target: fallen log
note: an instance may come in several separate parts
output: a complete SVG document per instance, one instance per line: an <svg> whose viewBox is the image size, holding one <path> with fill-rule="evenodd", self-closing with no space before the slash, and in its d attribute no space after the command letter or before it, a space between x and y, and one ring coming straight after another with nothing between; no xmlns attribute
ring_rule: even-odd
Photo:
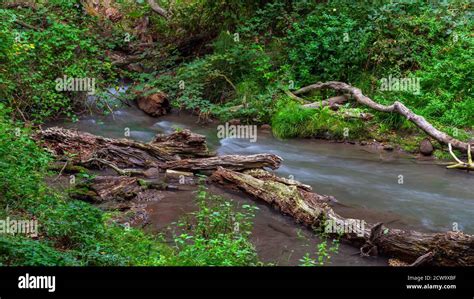
<svg viewBox="0 0 474 299"><path fill-rule="evenodd" d="M342 218L329 206L327 197L310 192L299 186L286 183L272 178L272 174L263 176L261 172L254 177L255 173L251 171L241 173L219 167L210 177L211 181L237 189L269 204L283 213L292 217L299 223L324 232L333 237L339 237L360 248L362 256L381 254L388 257L393 257L409 264L418 265L422 260L424 264L442 266L474 266L474 236L465 234L461 232L431 233L422 233L414 231L407 231L386 227L381 223L373 225L367 224L363 220ZM333 230L334 226L343 228L352 226L352 230Z"/></svg>
<svg viewBox="0 0 474 299"><path fill-rule="evenodd" d="M196 159L187 159L171 161L167 162L162 165L162 169L177 170L193 172L211 170L216 170L219 166L238 171L249 169L268 167L272 169L279 168L282 158L273 154L257 154L255 155L250 155L246 156L238 155L226 155L208 158Z"/></svg>
<svg viewBox="0 0 474 299"><path fill-rule="evenodd" d="M123 201L132 199L145 189L144 187L140 185L139 179L131 177L117 176L98 176L94 178L78 185L71 193L72 197L85 201L99 203L109 201Z"/></svg>
<svg viewBox="0 0 474 299"><path fill-rule="evenodd" d="M36 136L36 139L41 140L42 145L47 148L56 156L61 157L67 155L71 156L70 161L74 164L84 164L95 158L106 160L121 168L144 168L158 167L165 161L178 160L181 153L183 157L198 156L211 156L206 146L204 136L187 132L177 132L165 137L158 137L150 143L143 143L124 138L118 139L106 138L88 133L55 127L40 131Z"/></svg>
<svg viewBox="0 0 474 299"><path fill-rule="evenodd" d="M472 158L470 143L468 146L467 157L467 162L462 161L456 156L452 150L452 147L450 143L448 146L449 152L456 162L457 163L452 163L451 165L447 166L447 168L452 169L461 169L466 170L469 172L470 170L474 170L474 164Z"/></svg>
<svg viewBox="0 0 474 299"><path fill-rule="evenodd" d="M210 157L214 155L209 150L206 143L206 137L202 135L194 133L187 129L168 135L157 135L150 144L157 144L166 151L172 153L177 154L181 157L189 158L194 157Z"/></svg>
<svg viewBox="0 0 474 299"><path fill-rule="evenodd" d="M144 143L123 138L119 139L106 138L83 132L54 127L39 132L35 137L41 141L43 146L47 148L57 157L66 157L71 165L80 165L90 168L94 166L106 166L111 168L121 175L144 175L147 169L155 168L161 171L170 170L178 170L192 172L214 170L219 166L235 170L269 167L273 169L278 168L282 159L274 154L261 154L244 156L240 155L230 155L215 157L209 157L211 154L206 145L204 136L192 133L188 130L173 133L166 136L157 136L151 143ZM197 159L188 157L208 157Z"/></svg>
<svg viewBox="0 0 474 299"><path fill-rule="evenodd" d="M360 104L381 112L397 113L405 117L419 128L439 142L447 145L451 143L454 148L467 152L468 148L468 143L461 141L450 136L445 133L440 131L434 127L423 117L414 113L402 103L396 100L392 105L387 106L375 102L363 94L361 90L346 83L334 81L330 81L324 83L320 82L302 88L293 92L293 94L297 96L314 90L331 89L352 95L352 97Z"/></svg>

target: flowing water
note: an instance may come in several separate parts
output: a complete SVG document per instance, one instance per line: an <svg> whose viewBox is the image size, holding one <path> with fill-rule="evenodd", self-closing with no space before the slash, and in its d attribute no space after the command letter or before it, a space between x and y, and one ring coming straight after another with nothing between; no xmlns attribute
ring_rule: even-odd
<svg viewBox="0 0 474 299"><path fill-rule="evenodd" d="M175 113L159 118L151 118L134 107L120 109L110 116L87 116L75 123L63 122L51 124L80 130L107 137L123 138L126 132L130 132L130 138L148 142L158 133L169 133L178 128L189 128L194 132L206 135L209 146L219 154L243 154L272 153L283 157L282 167L275 171L278 175L294 179L312 186L315 192L335 196L339 202L333 207L341 216L363 219L369 222L383 222L392 227L425 231L445 231L457 228L468 233L474 233L474 175L446 168L428 161L423 162L396 152L381 151L367 147L308 139L278 140L271 133L259 130L256 142L233 138L217 139L217 124L199 125L193 115ZM319 239L309 231L293 223L292 219L281 215L264 204L256 203L260 209L256 217L252 239L262 260L282 265L296 265L305 252L314 252ZM148 204L153 230L160 231L186 213L195 209L192 194L188 191L182 191ZM338 253L332 256L330 265L383 265L387 262L381 258L362 258L356 255L358 250L342 243ZM226 192L224 196L243 202L251 201L244 196ZM225 192L213 187L213 192L220 193Z"/></svg>

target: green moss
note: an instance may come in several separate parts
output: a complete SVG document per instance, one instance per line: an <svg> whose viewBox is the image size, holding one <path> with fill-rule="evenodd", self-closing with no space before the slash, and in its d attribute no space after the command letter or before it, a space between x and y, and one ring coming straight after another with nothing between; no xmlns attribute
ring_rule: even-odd
<svg viewBox="0 0 474 299"><path fill-rule="evenodd" d="M344 110L339 111L341 114L334 112L327 107L320 109L310 109L304 108L298 103L286 101L279 102L277 111L272 119L272 128L275 135L280 138L303 137L314 137L327 138L339 140L357 140L362 137L367 135L366 124L358 118L351 118L347 119L341 116Z"/></svg>

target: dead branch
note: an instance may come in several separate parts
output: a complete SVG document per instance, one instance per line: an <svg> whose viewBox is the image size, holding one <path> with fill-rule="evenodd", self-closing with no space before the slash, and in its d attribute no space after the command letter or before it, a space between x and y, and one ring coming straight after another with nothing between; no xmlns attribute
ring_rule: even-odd
<svg viewBox="0 0 474 299"><path fill-rule="evenodd" d="M468 143L458 140L435 128L421 116L414 113L398 100L391 105L387 106L375 102L363 94L361 90L346 83L333 81L322 83L318 83L304 87L294 92L295 95L300 95L314 90L331 89L352 95L355 100L359 103L381 112L397 113L405 117L430 136L444 144L450 144L457 149L467 152L468 148Z"/></svg>
<svg viewBox="0 0 474 299"><path fill-rule="evenodd" d="M452 148L451 144L448 144L448 146L449 152L454 159L457 163L451 163L451 165L447 166L447 168L452 169L461 169L469 171L470 170L474 170L474 164L472 160L471 147L470 143L469 145L468 143L468 152L467 150L468 161L466 162L461 161L454 153L452 150Z"/></svg>
<svg viewBox="0 0 474 299"><path fill-rule="evenodd" d="M168 12L160 6L153 0L148 0L148 4L149 4L152 10L161 16L167 19L168 17Z"/></svg>

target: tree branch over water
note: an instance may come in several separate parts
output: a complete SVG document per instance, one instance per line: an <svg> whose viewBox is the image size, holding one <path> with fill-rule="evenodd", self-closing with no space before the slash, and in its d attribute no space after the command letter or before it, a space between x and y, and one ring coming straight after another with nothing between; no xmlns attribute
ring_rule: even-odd
<svg viewBox="0 0 474 299"><path fill-rule="evenodd" d="M314 90L331 89L345 93L349 93L359 103L381 112L397 113L405 117L430 136L436 140L446 145L451 144L455 148L467 153L468 149L468 143L456 139L437 129L432 125L423 117L414 113L402 103L396 100L392 105L387 106L380 104L365 96L360 89L342 82L333 81L329 81L324 83L320 82L302 88L293 92L293 94L297 96Z"/></svg>

